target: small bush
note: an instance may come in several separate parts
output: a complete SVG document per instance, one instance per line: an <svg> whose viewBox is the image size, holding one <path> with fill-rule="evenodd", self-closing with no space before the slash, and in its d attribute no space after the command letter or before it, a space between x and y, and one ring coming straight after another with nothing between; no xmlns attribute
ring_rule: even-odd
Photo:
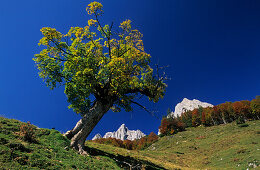
<svg viewBox="0 0 260 170"><path fill-rule="evenodd" d="M4 138L1 137L0 140L0 144L3 145L8 143L8 140Z"/></svg>
<svg viewBox="0 0 260 170"><path fill-rule="evenodd" d="M17 157L13 160L16 161L21 165L27 165L28 161L28 156L24 155Z"/></svg>
<svg viewBox="0 0 260 170"><path fill-rule="evenodd" d="M124 140L123 142L124 148L129 149L127 150L132 150L133 148L133 142L129 140Z"/></svg>
<svg viewBox="0 0 260 170"><path fill-rule="evenodd" d="M185 130L185 123L184 123L180 120L176 118L163 118L161 122L161 127L160 125L159 129L161 133L161 134L166 135L172 135Z"/></svg>
<svg viewBox="0 0 260 170"><path fill-rule="evenodd" d="M25 141L32 143L32 142L34 143L38 142L36 141L35 132L35 127L33 125L32 126L30 122L28 122L26 123L21 125L20 127L19 136Z"/></svg>
<svg viewBox="0 0 260 170"><path fill-rule="evenodd" d="M241 116L240 115L236 121L237 124L244 124L245 122L244 118Z"/></svg>
<svg viewBox="0 0 260 170"><path fill-rule="evenodd" d="M23 144L19 143L11 143L7 146L12 150L20 150L22 152L31 152L31 149L26 148Z"/></svg>

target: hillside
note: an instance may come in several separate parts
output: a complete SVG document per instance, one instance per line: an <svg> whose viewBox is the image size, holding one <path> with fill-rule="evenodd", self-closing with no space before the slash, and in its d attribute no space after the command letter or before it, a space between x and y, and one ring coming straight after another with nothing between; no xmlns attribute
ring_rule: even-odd
<svg viewBox="0 0 260 170"><path fill-rule="evenodd" d="M7 119L0 116L0 169L25 169L29 168L32 169L120 169L114 160L104 156L92 157L85 157L78 154L72 150L68 148L69 142L66 138L63 137L61 133L56 130L42 129L36 129L35 132L37 141L31 143L23 141L18 134L21 125L26 124L19 121L12 119Z"/></svg>
<svg viewBox="0 0 260 170"><path fill-rule="evenodd" d="M27 124L17 120L0 117L0 169L92 169L129 169L129 167L136 169L146 168L147 169L245 169L249 167L254 167L259 166L260 150L260 121L253 121L247 122L248 126L241 127L233 123L223 125L208 127L201 126L194 128L187 128L185 132L180 132L172 136L166 136L161 138L155 143L147 149L139 151L114 147L110 145L99 144L88 141L86 143L90 156L83 156L78 154L68 147L69 141L63 137L61 133L53 129L41 129L34 126L35 130L35 137L36 141L30 143L23 140L19 134L20 126Z"/></svg>
<svg viewBox="0 0 260 170"><path fill-rule="evenodd" d="M155 143L147 149L140 151L131 150L132 151L107 145L90 142L86 142L88 146L113 154L133 157L137 159L146 160L166 168L167 169L240 169L255 168L259 166L260 158L260 120L256 121L251 121L246 124L238 126L235 122L224 125L221 125L209 127L203 127L203 126L188 128L184 132L180 132L172 136L167 136L160 138L158 142Z"/></svg>
<svg viewBox="0 0 260 170"><path fill-rule="evenodd" d="M73 150L69 148L69 140L62 135L59 131L52 129L47 129L37 128L36 126L30 125L34 130L35 136L35 141L29 142L26 141L21 138L20 132L21 127L28 124L17 120L0 117L0 169L70 169L129 169L130 166L139 169L143 167L147 167L149 169L164 169L147 161L137 160L130 157L126 157L108 153L104 152L96 152L96 148L87 147L88 151L92 154L89 156L83 156L78 154Z"/></svg>

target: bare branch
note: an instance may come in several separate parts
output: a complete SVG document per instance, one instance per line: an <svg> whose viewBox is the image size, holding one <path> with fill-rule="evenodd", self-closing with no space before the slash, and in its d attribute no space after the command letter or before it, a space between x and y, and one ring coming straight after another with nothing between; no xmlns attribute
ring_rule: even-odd
<svg viewBox="0 0 260 170"><path fill-rule="evenodd" d="M149 110L144 106L139 103L132 100L131 101L130 99L131 103L138 105L140 107L153 116L154 116L154 112L153 112Z"/></svg>
<svg viewBox="0 0 260 170"><path fill-rule="evenodd" d="M154 97L154 96L150 91L150 90L146 88L144 89L134 88L136 89L130 89L125 92L125 94L134 93L139 93L146 96L150 97Z"/></svg>
<svg viewBox="0 0 260 170"><path fill-rule="evenodd" d="M111 32L113 25L113 21L110 26L109 31Z"/></svg>
<svg viewBox="0 0 260 170"><path fill-rule="evenodd" d="M101 31L106 35L104 36L108 37L100 23L98 17L96 13L94 13L96 20L98 24L101 29Z"/></svg>

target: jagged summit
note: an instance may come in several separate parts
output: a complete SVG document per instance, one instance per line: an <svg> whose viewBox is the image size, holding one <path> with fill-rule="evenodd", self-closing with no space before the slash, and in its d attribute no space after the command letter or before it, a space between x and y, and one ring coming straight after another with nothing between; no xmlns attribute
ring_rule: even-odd
<svg viewBox="0 0 260 170"><path fill-rule="evenodd" d="M172 117L175 116L175 117L179 116L184 112L189 110L193 110L197 108L199 108L199 106L204 107L202 108L209 107L213 107L213 105L205 102L202 102L196 99L190 100L186 98L184 98L181 103L178 103L175 107L175 111L170 113L168 116L168 117Z"/></svg>
<svg viewBox="0 0 260 170"><path fill-rule="evenodd" d="M119 127L118 131L119 130L127 131L128 129L125 124L123 124Z"/></svg>
<svg viewBox="0 0 260 170"><path fill-rule="evenodd" d="M139 139L147 135L144 134L144 133L139 130L130 130L125 126L127 125L123 124L118 128L118 130L114 132L108 132L102 137L105 138L109 138L109 137L118 139L123 140L127 140L125 139L132 140ZM92 140L96 139L95 136Z"/></svg>
<svg viewBox="0 0 260 170"><path fill-rule="evenodd" d="M93 140L102 138L102 137L99 133L95 135L92 139Z"/></svg>

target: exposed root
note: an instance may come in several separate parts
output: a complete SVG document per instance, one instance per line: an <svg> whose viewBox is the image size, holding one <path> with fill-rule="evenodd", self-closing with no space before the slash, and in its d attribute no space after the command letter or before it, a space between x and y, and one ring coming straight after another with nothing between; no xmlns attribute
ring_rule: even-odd
<svg viewBox="0 0 260 170"><path fill-rule="evenodd" d="M78 144L78 153L85 156L89 156L88 152L85 150L84 149L82 145Z"/></svg>

